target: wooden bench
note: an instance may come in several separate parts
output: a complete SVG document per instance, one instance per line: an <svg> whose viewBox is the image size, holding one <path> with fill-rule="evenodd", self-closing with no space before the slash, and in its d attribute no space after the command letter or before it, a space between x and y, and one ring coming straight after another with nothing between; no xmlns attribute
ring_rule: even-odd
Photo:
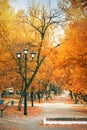
<svg viewBox="0 0 87 130"><path fill-rule="evenodd" d="M4 111L8 106L9 102L5 103L7 104L2 104L0 105L1 117L3 117L3 113Z"/></svg>

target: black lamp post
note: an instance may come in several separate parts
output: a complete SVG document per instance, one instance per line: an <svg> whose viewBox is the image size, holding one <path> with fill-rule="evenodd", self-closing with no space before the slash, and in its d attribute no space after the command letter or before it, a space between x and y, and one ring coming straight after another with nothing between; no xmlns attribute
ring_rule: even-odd
<svg viewBox="0 0 87 130"><path fill-rule="evenodd" d="M27 57L28 49L26 47L24 50L25 58L24 56L25 60L25 77L24 75L25 79L24 77L25 83L24 88L26 87L27 83ZM24 115L27 115L27 93L26 89L25 88L24 96Z"/></svg>
<svg viewBox="0 0 87 130"><path fill-rule="evenodd" d="M24 69L24 90L25 88L24 97L24 115L27 115L27 93L26 89L27 81L27 59L28 49L26 47L24 50L24 64L25 62ZM21 69L22 69L21 66L21 59L20 61L21 57L21 53L19 52L18 51L17 55L19 63L19 71L23 76ZM35 54L35 52L33 50L31 54L32 60L34 58Z"/></svg>
<svg viewBox="0 0 87 130"><path fill-rule="evenodd" d="M40 104L40 80L39 82L39 89L38 94L39 102Z"/></svg>

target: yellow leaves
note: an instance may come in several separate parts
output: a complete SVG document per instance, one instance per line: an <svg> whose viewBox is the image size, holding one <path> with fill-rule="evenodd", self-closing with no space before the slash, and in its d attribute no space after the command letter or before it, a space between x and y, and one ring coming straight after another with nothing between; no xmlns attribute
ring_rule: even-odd
<svg viewBox="0 0 87 130"><path fill-rule="evenodd" d="M81 18L82 17L82 13L80 8L74 8L76 9L72 9L71 14L71 16L74 16L74 19Z"/></svg>
<svg viewBox="0 0 87 130"><path fill-rule="evenodd" d="M85 0L81 0L79 1L75 0L71 0L72 5L73 9L74 10L79 9L82 14L85 15L86 15L87 7L87 1Z"/></svg>
<svg viewBox="0 0 87 130"><path fill-rule="evenodd" d="M8 3L8 0L4 0L0 2L0 19L7 21L11 21L9 20L12 19L14 15L13 16L14 12L13 14L13 9L11 7Z"/></svg>
<svg viewBox="0 0 87 130"><path fill-rule="evenodd" d="M37 79L43 79L46 83L48 80L57 84L61 84L67 82L67 85L71 80L73 85L72 87L73 91L77 91L81 86L82 85L86 85L86 81L85 80L86 74L84 73L85 69L83 70L81 65L80 62L81 61L83 66L83 59L78 59L79 56L85 54L83 53L87 51L87 24L86 26L87 21L86 19L81 21L75 21L70 25L68 30L66 32L66 38L67 40L57 48L54 47L53 41L49 43L49 36L50 38L49 30L53 32L51 33L52 37L55 34L56 41L58 41L58 35L54 33L56 32L55 29L53 30L52 31L50 27L46 32L44 40L42 41L41 37L41 33L44 31L40 29L47 29L42 27L44 26L48 27L44 21L47 14L46 15L46 11L44 9L43 16L45 17L40 16L40 11L37 5L37 8L36 13L34 7L30 9L31 18L30 16L28 21L26 21L26 17L22 16L24 15L24 10L20 10L17 15L14 15L14 13L10 11L12 10L8 5L7 3L2 3L3 6L0 9L0 19L2 19L0 27L0 36L3 35L3 38L0 39L0 44L6 42L6 48L3 49L6 54L3 55L3 57L0 57L2 60L10 57L10 54L6 52L7 47L8 49L8 44L9 44L12 49L13 54L16 54L16 50L22 51L22 47L23 48L27 46L31 52L33 47L31 46L35 46L34 49L36 53L38 53L40 49L41 42L42 42L41 53L40 61L43 56L47 56L46 60L41 66L32 85L37 87L38 89ZM28 68L33 70L37 63L29 63ZM78 9L76 10L72 10L72 15L76 14L77 18L79 14L80 13ZM8 64L11 63L11 66L9 65L10 68L14 67L15 69L16 65L13 65L13 62L8 62ZM29 80L33 72L28 73L28 75ZM37 58L38 54L36 54L35 62L37 61ZM30 22L31 19L31 27L30 24L25 22ZM6 37L9 42L7 43L6 41ZM37 28L33 28L34 25ZM5 11L3 13L2 9ZM5 70L6 68L5 67L3 66ZM84 58L85 60L86 62L86 58ZM81 73L83 72L83 76ZM5 7L6 10L4 10Z"/></svg>
<svg viewBox="0 0 87 130"><path fill-rule="evenodd" d="M49 55L49 59L47 60L51 60L51 69L53 68L52 72L53 76L52 81L54 80L55 83L59 83L59 81L62 81L58 79L62 79L62 80L65 85L65 88L72 89L72 91L77 92L79 92L87 90L87 85L86 81L87 77L87 71L85 67L86 63L86 59L87 59L86 55L85 55L87 51L87 38L86 40L87 34L87 27L86 25L87 21L85 18L84 20L76 21L71 24L69 29L68 30L66 34L66 38L67 40L63 43L65 44L60 45L59 48L55 49L52 54Z"/></svg>
<svg viewBox="0 0 87 130"><path fill-rule="evenodd" d="M68 39L72 38L70 39L74 40L71 42L73 42L78 41L78 44L81 40L83 43L82 37L87 36L87 30L86 32L87 28L86 23L87 23L87 19L83 19L79 21L74 21L70 26L69 30L68 31L68 37L69 35ZM75 38L76 36L76 40ZM72 36L72 37L71 38L71 36ZM77 43L77 42L76 42L76 43Z"/></svg>
<svg viewBox="0 0 87 130"><path fill-rule="evenodd" d="M17 13L17 18L20 18L24 16L24 10L19 10Z"/></svg>
<svg viewBox="0 0 87 130"><path fill-rule="evenodd" d="M12 22L13 22L15 17L14 14L13 10L9 4L8 5L8 0L4 0L0 2L0 44L7 42L8 38L7 38L11 30Z"/></svg>

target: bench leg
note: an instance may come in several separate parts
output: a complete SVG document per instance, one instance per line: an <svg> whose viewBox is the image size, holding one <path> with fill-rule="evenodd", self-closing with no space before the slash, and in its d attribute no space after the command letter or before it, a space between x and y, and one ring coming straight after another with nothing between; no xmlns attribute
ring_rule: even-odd
<svg viewBox="0 0 87 130"><path fill-rule="evenodd" d="M1 111L1 117L3 117L3 111Z"/></svg>

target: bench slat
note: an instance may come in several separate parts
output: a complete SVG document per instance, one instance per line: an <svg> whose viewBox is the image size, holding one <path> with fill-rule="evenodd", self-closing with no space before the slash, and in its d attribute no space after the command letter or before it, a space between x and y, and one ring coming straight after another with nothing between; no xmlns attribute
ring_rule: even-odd
<svg viewBox="0 0 87 130"><path fill-rule="evenodd" d="M3 117L3 112L8 106L9 102L4 105L2 105L0 109L1 113L1 117Z"/></svg>

